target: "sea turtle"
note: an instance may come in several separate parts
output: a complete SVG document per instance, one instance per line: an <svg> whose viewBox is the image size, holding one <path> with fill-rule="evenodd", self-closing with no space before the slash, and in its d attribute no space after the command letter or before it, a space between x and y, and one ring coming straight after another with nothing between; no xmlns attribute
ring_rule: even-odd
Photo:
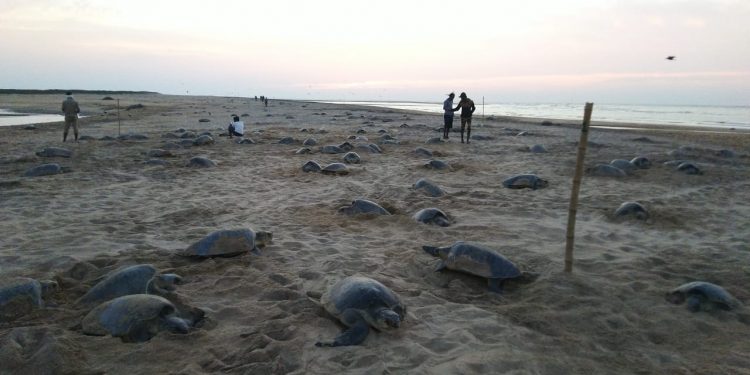
<svg viewBox="0 0 750 375"><path fill-rule="evenodd" d="M694 281L682 285L674 289L666 294L667 301L676 304L681 304L687 300L687 306L690 311L695 312L702 310L709 310L715 307L725 310L729 310L740 307L741 303L723 288L713 283L701 281Z"/></svg>
<svg viewBox="0 0 750 375"><path fill-rule="evenodd" d="M181 284L182 278L175 274L170 273L164 274L159 274L154 266L149 264L141 264L121 268L110 273L102 280L95 285L83 296L79 299L78 303L98 303L122 296L133 294L155 294L160 295L165 294L174 290L176 285Z"/></svg>
<svg viewBox="0 0 750 375"><path fill-rule="evenodd" d="M189 139L196 138L197 136L197 134L195 132L191 131L184 131L180 136L180 138L185 139Z"/></svg>
<svg viewBox="0 0 750 375"><path fill-rule="evenodd" d="M543 188L548 186L548 181L541 178L533 174L521 174L510 177L506 179L502 182L504 187L512 189L516 189L529 188L533 190Z"/></svg>
<svg viewBox="0 0 750 375"><path fill-rule="evenodd" d="M429 139L425 142L428 144L440 144L445 143L445 141L439 137L434 137Z"/></svg>
<svg viewBox="0 0 750 375"><path fill-rule="evenodd" d="M733 151L729 149L722 149L718 151L717 150L715 154L720 157L725 158L734 158L736 155L737 154Z"/></svg>
<svg viewBox="0 0 750 375"><path fill-rule="evenodd" d="M349 173L349 170L345 164L341 163L332 163L322 168L321 172L324 174L337 175L345 175Z"/></svg>
<svg viewBox="0 0 750 375"><path fill-rule="evenodd" d="M27 314L35 309L44 307L44 302L43 298L48 296L54 292L59 286L56 282L49 280L44 280L40 281L30 278L21 277L11 280L0 287L0 321L5 321L15 319Z"/></svg>
<svg viewBox="0 0 750 375"><path fill-rule="evenodd" d="M317 141L313 138L307 138L302 144L305 146L313 146L317 144Z"/></svg>
<svg viewBox="0 0 750 375"><path fill-rule="evenodd" d="M362 161L360 157L356 152L350 151L343 156L343 160L345 163L352 164L358 164Z"/></svg>
<svg viewBox="0 0 750 375"><path fill-rule="evenodd" d="M128 134L123 134L117 137L118 140L128 141L129 140L145 140L149 139L147 135L135 133L126 133Z"/></svg>
<svg viewBox="0 0 750 375"><path fill-rule="evenodd" d="M642 156L638 156L638 157L633 158L630 162L638 168L641 169L647 169L651 167L652 163L648 158Z"/></svg>
<svg viewBox="0 0 750 375"><path fill-rule="evenodd" d="M367 214L386 215L390 215L390 212L376 203L368 200L362 199L356 199L348 206L344 206L339 208L338 212L344 214L350 215L359 214Z"/></svg>
<svg viewBox="0 0 750 375"><path fill-rule="evenodd" d="M25 171L24 176L27 177L34 177L52 175L58 174L63 172L63 167L56 163L50 163L46 164L43 164L29 169Z"/></svg>
<svg viewBox="0 0 750 375"><path fill-rule="evenodd" d="M528 148L529 152L534 153L547 153L547 152L546 148L542 145L538 144L534 144L536 145L533 145Z"/></svg>
<svg viewBox="0 0 750 375"><path fill-rule="evenodd" d="M307 162L302 166L302 170L305 172L319 172L323 169L322 168L317 162L311 160Z"/></svg>
<svg viewBox="0 0 750 375"><path fill-rule="evenodd" d="M284 137L277 142L280 144L292 144L296 142L296 140L292 137Z"/></svg>
<svg viewBox="0 0 750 375"><path fill-rule="evenodd" d="M426 168L441 170L447 169L450 168L448 164L440 160L436 160L432 159L423 166Z"/></svg>
<svg viewBox="0 0 750 375"><path fill-rule="evenodd" d="M299 155L306 154L310 154L312 153L312 149L308 147L303 147L295 151L295 154L301 154Z"/></svg>
<svg viewBox="0 0 750 375"><path fill-rule="evenodd" d="M162 297L148 294L136 294L123 296L104 302L89 312L83 319L81 325L83 334L101 336L110 335L121 338L122 342L141 342L148 341L160 331L165 330L175 333L186 334L195 322L190 319L185 319L178 316L177 308L168 300Z"/></svg>
<svg viewBox="0 0 750 375"><path fill-rule="evenodd" d="M36 152L36 155L42 157L61 157L70 158L72 155L72 151L67 149L55 147L47 147L40 151Z"/></svg>
<svg viewBox="0 0 750 375"><path fill-rule="evenodd" d="M393 140L397 139L389 134L383 134L380 138L380 140L384 140L382 141L389 140Z"/></svg>
<svg viewBox="0 0 750 375"><path fill-rule="evenodd" d="M619 169L620 169L627 174L631 174L632 173L637 169L638 169L634 164L627 160L621 159L615 159L610 162L610 166L611 165Z"/></svg>
<svg viewBox="0 0 750 375"><path fill-rule="evenodd" d="M338 282L321 297L321 302L326 311L349 327L330 342L315 342L317 347L329 347L355 345L361 344L366 338L369 333L371 326L380 331L399 328L406 315L406 307L394 292L379 282L370 278L358 276L353 276L342 279Z"/></svg>
<svg viewBox="0 0 750 375"><path fill-rule="evenodd" d="M171 132L169 132L161 135L161 138L168 139L175 139L180 137L176 134Z"/></svg>
<svg viewBox="0 0 750 375"><path fill-rule="evenodd" d="M648 210L639 203L637 202L624 202L618 207L614 213L616 217L625 217L632 216L640 220L646 220L650 217Z"/></svg>
<svg viewBox="0 0 750 375"><path fill-rule="evenodd" d="M372 151L374 153L381 153L383 152L382 148L378 145L373 143L368 144L368 146Z"/></svg>
<svg viewBox="0 0 750 375"><path fill-rule="evenodd" d="M426 208L421 210L414 214L413 219L417 221L422 223L438 225L438 226L445 227L450 225L450 221L445 213L441 210L437 208Z"/></svg>
<svg viewBox="0 0 750 375"><path fill-rule="evenodd" d="M676 170L683 173L691 175L700 175L704 173L694 164L690 162L685 162L680 164L679 164Z"/></svg>
<svg viewBox="0 0 750 375"><path fill-rule="evenodd" d="M446 192L430 180L424 178L420 178L412 187L416 190L422 190L428 195L432 197L438 197L445 196Z"/></svg>
<svg viewBox="0 0 750 375"><path fill-rule="evenodd" d="M154 158L155 157L169 157L174 156L171 151L163 149L150 149L152 150L148 151L147 156Z"/></svg>
<svg viewBox="0 0 750 375"><path fill-rule="evenodd" d="M190 159L189 160L187 164L188 167L211 168L216 166L216 163L208 158L202 157L197 156Z"/></svg>
<svg viewBox="0 0 750 375"><path fill-rule="evenodd" d="M338 146L341 149L345 152L346 152L350 151L354 149L354 147L351 143L347 142L344 142Z"/></svg>
<svg viewBox="0 0 750 375"><path fill-rule="evenodd" d="M201 146L205 145L214 144L215 141L214 138L209 135L202 134L194 140L193 141L193 145L197 146Z"/></svg>
<svg viewBox="0 0 750 375"><path fill-rule="evenodd" d="M251 229L248 228L244 229L220 230L212 233L183 250L176 252L181 256L198 257L233 256L248 252L260 255L259 247L263 247L272 241L272 233L264 231L254 231Z"/></svg>
<svg viewBox="0 0 750 375"><path fill-rule="evenodd" d="M437 266L435 272L447 269L463 272L488 279L488 285L490 290L497 293L502 293L502 288L503 282L507 279L512 279L531 276L529 274L523 273L509 260L494 251L481 246L466 243L462 241L459 241L448 247L443 247L423 246L423 250L431 255L442 259Z"/></svg>
<svg viewBox="0 0 750 375"><path fill-rule="evenodd" d="M320 152L326 154L335 154L344 153L345 151L338 146L334 145L327 145L320 148Z"/></svg>
<svg viewBox="0 0 750 375"><path fill-rule="evenodd" d="M419 147L414 150L414 154L415 154L418 156L427 157L431 157L433 156L433 152L430 150L420 147Z"/></svg>
<svg viewBox="0 0 750 375"><path fill-rule="evenodd" d="M626 173L622 170L612 165L606 164L599 164L587 170L592 176L607 177L625 177Z"/></svg>

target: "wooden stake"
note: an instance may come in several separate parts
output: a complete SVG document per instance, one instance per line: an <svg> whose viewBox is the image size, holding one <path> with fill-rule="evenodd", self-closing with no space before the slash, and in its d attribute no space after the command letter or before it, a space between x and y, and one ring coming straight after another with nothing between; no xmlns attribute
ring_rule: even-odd
<svg viewBox="0 0 750 375"><path fill-rule="evenodd" d="M120 100L118 98L117 100L117 108L118 126L118 136L120 136L120 130L121 126L120 119L120 108L119 104Z"/></svg>
<svg viewBox="0 0 750 375"><path fill-rule="evenodd" d="M591 116L593 108L593 103L585 103L584 117L581 132L577 155L576 167L574 176L569 208L569 212L567 230L565 256L565 264L564 271L567 273L572 273L575 226L578 200L583 170L584 159L587 146L587 141Z"/></svg>

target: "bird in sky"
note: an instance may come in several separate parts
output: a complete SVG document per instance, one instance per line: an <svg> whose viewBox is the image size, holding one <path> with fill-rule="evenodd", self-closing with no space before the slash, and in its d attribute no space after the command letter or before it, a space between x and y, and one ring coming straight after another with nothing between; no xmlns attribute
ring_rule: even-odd
<svg viewBox="0 0 750 375"><path fill-rule="evenodd" d="M665 58L668 60L674 60L675 58L675 56L669 56Z"/></svg>

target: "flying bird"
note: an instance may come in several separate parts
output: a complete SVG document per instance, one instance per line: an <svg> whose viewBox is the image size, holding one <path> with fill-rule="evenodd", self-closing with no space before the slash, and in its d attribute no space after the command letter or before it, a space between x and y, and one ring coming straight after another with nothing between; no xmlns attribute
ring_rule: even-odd
<svg viewBox="0 0 750 375"><path fill-rule="evenodd" d="M675 56L669 56L665 58L668 60L674 60L675 58Z"/></svg>

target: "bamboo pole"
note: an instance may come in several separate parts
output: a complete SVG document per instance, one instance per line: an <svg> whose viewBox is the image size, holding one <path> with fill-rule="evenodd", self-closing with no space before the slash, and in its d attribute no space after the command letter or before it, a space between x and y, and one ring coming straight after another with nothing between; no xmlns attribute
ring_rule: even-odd
<svg viewBox="0 0 750 375"><path fill-rule="evenodd" d="M566 240L565 259L565 264L564 271L567 273L572 273L574 239L576 216L578 203L578 199L583 171L583 165L587 144L590 121L593 108L593 103L585 103L584 116L578 149L576 165L570 201Z"/></svg>

